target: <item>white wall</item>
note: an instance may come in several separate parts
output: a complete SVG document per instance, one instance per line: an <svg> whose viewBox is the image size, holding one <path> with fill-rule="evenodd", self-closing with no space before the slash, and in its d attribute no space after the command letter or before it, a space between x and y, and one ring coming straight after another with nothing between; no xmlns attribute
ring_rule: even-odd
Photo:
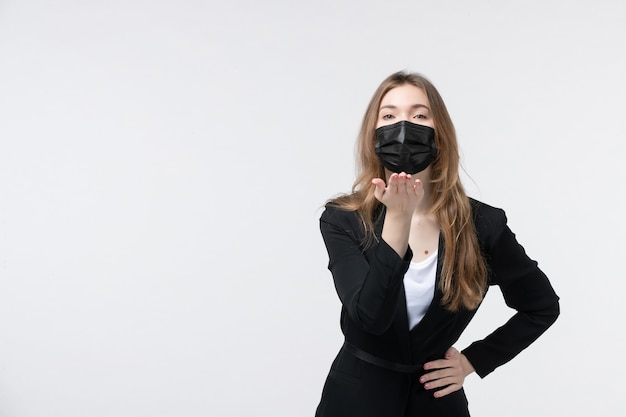
<svg viewBox="0 0 626 417"><path fill-rule="evenodd" d="M339 310L318 228L319 207L332 195L349 190L353 179L353 143L366 104L378 83L390 73L403 68L424 73L438 86L456 123L472 196L507 210L511 226L531 256L538 260L562 298L562 317L548 333L519 357L484 380L471 376L466 382L472 413L485 416L623 415L623 290L625 143L624 107L626 63L625 5L618 0L542 1L266 1L0 1L0 417L87 416L313 416L327 370L341 342ZM490 296L459 344L460 349L505 321L509 314L496 289Z"/></svg>

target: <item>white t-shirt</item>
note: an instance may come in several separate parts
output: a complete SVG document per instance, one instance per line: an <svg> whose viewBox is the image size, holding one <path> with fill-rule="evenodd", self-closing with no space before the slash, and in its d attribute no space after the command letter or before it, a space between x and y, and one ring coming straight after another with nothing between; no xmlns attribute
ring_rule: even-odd
<svg viewBox="0 0 626 417"><path fill-rule="evenodd" d="M403 282L404 284L407 306L407 310L409 322L409 330L419 323L426 313L433 299L436 279L437 259L437 250L427 258L420 262L410 262L409 268L405 274Z"/></svg>

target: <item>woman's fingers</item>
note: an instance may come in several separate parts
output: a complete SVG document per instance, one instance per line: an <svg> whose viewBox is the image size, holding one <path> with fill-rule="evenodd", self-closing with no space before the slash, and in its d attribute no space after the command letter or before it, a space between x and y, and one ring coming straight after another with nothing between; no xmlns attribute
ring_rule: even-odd
<svg viewBox="0 0 626 417"><path fill-rule="evenodd" d="M456 385L461 386L457 380L453 377L444 377L431 382L425 384L424 387L426 390L430 390L449 386L450 385Z"/></svg>
<svg viewBox="0 0 626 417"><path fill-rule="evenodd" d="M437 391L433 394L435 398L440 398L453 392L457 391L463 387L460 385L454 384L452 384L442 389Z"/></svg>
<svg viewBox="0 0 626 417"><path fill-rule="evenodd" d="M434 382L443 379L458 376L454 369L455 368L445 368L430 372L424 375L420 378L420 382L424 383L425 385L429 385L429 387L435 387Z"/></svg>
<svg viewBox="0 0 626 417"><path fill-rule="evenodd" d="M410 195L415 193L413 182L410 174L405 174L403 184L403 192Z"/></svg>
<svg viewBox="0 0 626 417"><path fill-rule="evenodd" d="M388 190L389 191L394 194L397 193L398 190L399 174L393 173L390 177L389 181Z"/></svg>
<svg viewBox="0 0 626 417"><path fill-rule="evenodd" d="M385 194L386 188L385 183L382 179L378 178L372 179L372 183L375 187L374 194L376 199L380 201L382 201L383 195Z"/></svg>
<svg viewBox="0 0 626 417"><path fill-rule="evenodd" d="M420 180L413 180L412 175L403 172L392 174L386 184L382 179L378 178L373 179L372 183L375 187L374 194L375 198L387 206L388 209L397 210L409 213L416 209L417 204L424 194L422 184Z"/></svg>
<svg viewBox="0 0 626 417"><path fill-rule="evenodd" d="M424 370L433 370L420 377L420 382L424 384L424 388L429 390L441 388L434 393L434 397L441 397L458 390L462 387L466 374L463 366L462 357L459 351L454 348L450 348L444 355L444 359L429 362L424 365Z"/></svg>
<svg viewBox="0 0 626 417"><path fill-rule="evenodd" d="M413 188L414 192L420 200L423 197L424 193L424 192L421 180L417 179L416 179L413 184Z"/></svg>
<svg viewBox="0 0 626 417"><path fill-rule="evenodd" d="M400 174L395 173L390 176L388 190L400 194L415 194L415 186L412 180L411 175L401 172Z"/></svg>
<svg viewBox="0 0 626 417"><path fill-rule="evenodd" d="M448 368L456 365L458 361L460 366L460 354L458 350L451 346L444 354L444 359L434 360L435 361L428 362L424 365L424 369L427 370L435 369ZM430 375L430 373L425 375Z"/></svg>

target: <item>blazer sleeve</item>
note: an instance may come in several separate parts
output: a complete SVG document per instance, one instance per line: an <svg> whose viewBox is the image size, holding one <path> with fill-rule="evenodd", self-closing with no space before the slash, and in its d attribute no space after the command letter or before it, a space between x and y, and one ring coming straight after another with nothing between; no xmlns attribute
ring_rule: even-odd
<svg viewBox="0 0 626 417"><path fill-rule="evenodd" d="M363 235L357 213L328 206L320 218L321 233L329 255L328 269L331 271L335 287L344 309L351 320L364 331L373 334L380 335L388 329L392 322L402 286L403 277L408 268L412 255L410 247L402 259L381 237L365 250L361 247Z"/></svg>
<svg viewBox="0 0 626 417"><path fill-rule="evenodd" d="M559 314L559 298L553 289L545 274L539 269L537 263L526 255L524 248L518 243L514 234L506 224L506 217L503 211L498 209L499 219L494 223L500 225L485 255L491 277L491 284L499 285L507 305L517 311L508 322L482 340L474 342L463 352L481 378L492 372L496 368L512 359L534 341L554 323Z"/></svg>

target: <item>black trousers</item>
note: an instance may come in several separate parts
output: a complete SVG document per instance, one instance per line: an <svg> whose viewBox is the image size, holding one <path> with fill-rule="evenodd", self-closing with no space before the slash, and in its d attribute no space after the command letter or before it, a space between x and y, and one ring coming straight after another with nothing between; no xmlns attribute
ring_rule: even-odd
<svg viewBox="0 0 626 417"><path fill-rule="evenodd" d="M315 417L469 417L468 402L462 389L441 398L433 398L434 391L426 391L418 380L422 373L408 374L388 370L360 360L342 348L333 363L323 389L321 400L316 411Z"/></svg>

